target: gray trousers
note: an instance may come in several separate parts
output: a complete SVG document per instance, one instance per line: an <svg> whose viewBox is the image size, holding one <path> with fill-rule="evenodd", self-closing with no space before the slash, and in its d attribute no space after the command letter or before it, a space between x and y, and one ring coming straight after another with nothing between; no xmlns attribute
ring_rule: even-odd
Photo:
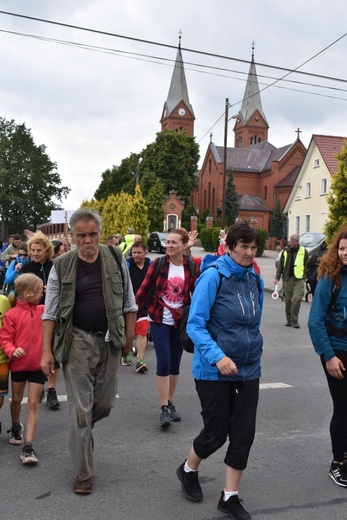
<svg viewBox="0 0 347 520"><path fill-rule="evenodd" d="M92 429L95 423L103 418L108 416L115 402L117 386L117 375L120 362L121 350L114 348L110 342L105 342L103 337L97 337L77 328L74 328L72 346L68 354L67 360L63 365L63 369L69 409L69 450L75 469L77 477L82 481L91 477L93 473L93 446Z"/></svg>
<svg viewBox="0 0 347 520"><path fill-rule="evenodd" d="M294 277L290 277L288 281L283 281L284 296L285 302L285 309L286 317L288 322L298 322L298 318L301 304L305 292L304 283L304 279L298 279Z"/></svg>

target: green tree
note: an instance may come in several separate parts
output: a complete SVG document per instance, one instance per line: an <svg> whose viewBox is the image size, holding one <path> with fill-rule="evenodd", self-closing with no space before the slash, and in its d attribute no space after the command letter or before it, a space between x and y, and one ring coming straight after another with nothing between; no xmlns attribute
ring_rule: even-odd
<svg viewBox="0 0 347 520"><path fill-rule="evenodd" d="M225 211L226 223L229 227L233 225L239 213L239 205L237 193L236 188L234 182L234 178L232 170L230 170L229 173L225 196Z"/></svg>
<svg viewBox="0 0 347 520"><path fill-rule="evenodd" d="M329 242L330 241L339 228L347 225L347 140L340 153L336 156L338 160L338 171L332 177L330 192L327 198L329 209L328 220L325 229Z"/></svg>
<svg viewBox="0 0 347 520"><path fill-rule="evenodd" d="M116 195L111 194L105 202L102 214L102 218L104 223L103 228L103 238L110 234L119 233L124 235L128 232L128 228L131 227L131 214L133 202L133 197L129 194L122 191Z"/></svg>
<svg viewBox="0 0 347 520"><path fill-rule="evenodd" d="M163 231L164 212L162 208L162 205L165 199L165 189L163 184L159 178L157 178L149 189L146 198L146 205L148 209L148 217L150 221L149 228L149 232L156 231Z"/></svg>
<svg viewBox="0 0 347 520"><path fill-rule="evenodd" d="M211 213L209 208L206 208L203 212L200 218L199 217L199 221L203 224L206 224L206 218L212 215L211 214Z"/></svg>
<svg viewBox="0 0 347 520"><path fill-rule="evenodd" d="M273 216L270 233L270 236L275 237L280 240L280 239L285 238L284 231L285 233L285 219L280 207L280 202L278 199L275 204L275 206Z"/></svg>
<svg viewBox="0 0 347 520"><path fill-rule="evenodd" d="M61 209L60 203L70 191L68 187L62 186L56 163L52 162L46 152L46 147L42 145L36 145L30 130L23 124L19 125L13 120L9 121L4 118L0 118L0 213L2 221L2 236L7 236L9 232L15 231L22 233L25 228L36 230L37 226L48 221L52 210Z"/></svg>
<svg viewBox="0 0 347 520"><path fill-rule="evenodd" d="M142 239L146 242L147 236L149 230L148 209L144 198L142 195L141 189L139 185L137 185L135 190L135 194L133 198L130 214L130 220L129 226L133 227L135 233L141 235Z"/></svg>
<svg viewBox="0 0 347 520"><path fill-rule="evenodd" d="M153 172L161 180L165 187L165 193L168 194L170 190L175 190L182 200L189 201L193 190L197 185L197 180L196 173L198 168L199 152L199 147L193 138L189 137L185 132L168 131L157 133L157 137L155 142L147 146L141 155L143 159L141 166L142 171Z"/></svg>
<svg viewBox="0 0 347 520"><path fill-rule="evenodd" d="M94 195L97 200L105 199L106 200L108 196L112 194L117 195L122 191L130 194L134 194L135 184L135 172L139 162L140 155L132 153L128 158L123 159L119 166L114 166L110 169L107 169L102 175L102 180Z"/></svg>
<svg viewBox="0 0 347 520"><path fill-rule="evenodd" d="M87 199L83 200L81 204L80 208L88 209L100 215L102 214L103 208L105 202L103 199L99 201L94 198L89 200Z"/></svg>

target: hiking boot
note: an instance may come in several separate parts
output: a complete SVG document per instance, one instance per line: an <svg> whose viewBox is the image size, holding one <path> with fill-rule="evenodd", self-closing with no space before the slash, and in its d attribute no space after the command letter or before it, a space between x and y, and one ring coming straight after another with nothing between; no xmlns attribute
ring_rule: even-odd
<svg viewBox="0 0 347 520"><path fill-rule="evenodd" d="M24 430L23 424L21 422L19 425L13 426L6 432L11 434L10 435L9 443L13 445L19 445L23 444L24 440L23 434Z"/></svg>
<svg viewBox="0 0 347 520"><path fill-rule="evenodd" d="M125 355L127 356L121 358L121 364L124 366L132 366L131 358L130 354Z"/></svg>
<svg viewBox="0 0 347 520"><path fill-rule="evenodd" d="M46 405L49 409L56 409L60 407L60 404L57 397L56 390L51 388L49 388L47 392Z"/></svg>
<svg viewBox="0 0 347 520"><path fill-rule="evenodd" d="M338 485L343 487L347 487L347 461L343 461L345 462L337 463L332 462L329 473L329 477Z"/></svg>
<svg viewBox="0 0 347 520"><path fill-rule="evenodd" d="M21 459L23 464L34 464L38 463L38 459L34 450L32 446L25 445L22 450Z"/></svg>
<svg viewBox="0 0 347 520"><path fill-rule="evenodd" d="M73 484L73 489L74 493L79 494L91 494L92 492L92 478L82 481L77 478L79 477L76 477Z"/></svg>
<svg viewBox="0 0 347 520"><path fill-rule="evenodd" d="M176 422L177 422L181 421L181 417L176 410L176 409L173 403L169 400L168 403L168 408L170 413L170 417L171 421Z"/></svg>
<svg viewBox="0 0 347 520"><path fill-rule="evenodd" d="M222 492L221 497L219 501L217 506L218 510L226 514L228 514L231 519L236 520L251 520L251 517L247 511L243 508L242 504L243 500L239 499L237 495L232 496L226 501L224 501L224 492Z"/></svg>
<svg viewBox="0 0 347 520"><path fill-rule="evenodd" d="M300 328L300 326L298 322L293 322L293 328L298 329Z"/></svg>
<svg viewBox="0 0 347 520"><path fill-rule="evenodd" d="M140 373L144 373L144 372L148 371L148 368L143 359L139 359L136 364L136 372Z"/></svg>
<svg viewBox="0 0 347 520"><path fill-rule="evenodd" d="M179 466L176 472L181 484L182 491L186 498L192 501L199 502L202 500L203 496L201 487L199 482L198 475L198 471L185 472L184 469L185 462Z"/></svg>
<svg viewBox="0 0 347 520"><path fill-rule="evenodd" d="M167 406L163 406L161 407L160 418L160 427L162 428L166 428L171 425L170 412L168 407Z"/></svg>

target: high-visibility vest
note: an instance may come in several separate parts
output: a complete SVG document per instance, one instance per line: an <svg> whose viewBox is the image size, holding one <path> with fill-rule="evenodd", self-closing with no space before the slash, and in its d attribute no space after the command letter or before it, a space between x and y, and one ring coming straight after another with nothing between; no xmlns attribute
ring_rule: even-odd
<svg viewBox="0 0 347 520"><path fill-rule="evenodd" d="M295 278L300 279L304 278L305 265L304 267L305 253L305 249L303 246L299 246L296 256L294 268L294 274ZM286 265L287 257L288 257L288 253L285 249L283 252L284 258L284 265Z"/></svg>

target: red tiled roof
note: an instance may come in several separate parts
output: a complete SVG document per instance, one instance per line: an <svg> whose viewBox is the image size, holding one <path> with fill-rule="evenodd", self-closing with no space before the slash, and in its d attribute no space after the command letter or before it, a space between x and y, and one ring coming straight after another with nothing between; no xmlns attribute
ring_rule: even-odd
<svg viewBox="0 0 347 520"><path fill-rule="evenodd" d="M340 153L342 148L347 142L347 138L343 137L332 136L322 135L317 135L313 134L312 138L315 142L318 148L327 167L331 174L336 173L338 169L338 161L335 156Z"/></svg>

